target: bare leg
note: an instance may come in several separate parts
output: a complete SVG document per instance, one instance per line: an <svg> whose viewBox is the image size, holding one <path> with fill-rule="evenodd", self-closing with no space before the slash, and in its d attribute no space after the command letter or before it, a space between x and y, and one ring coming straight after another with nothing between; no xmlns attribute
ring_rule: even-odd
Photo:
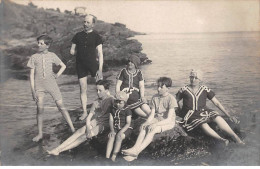
<svg viewBox="0 0 260 169"><path fill-rule="evenodd" d="M138 116L145 117L146 119L147 115L139 106L138 108L134 109L135 112Z"/></svg>
<svg viewBox="0 0 260 169"><path fill-rule="evenodd" d="M68 112L64 106L62 100L58 100L60 101L56 101L56 104L59 110L62 114L65 119L69 125L72 132L75 132L75 129L72 122Z"/></svg>
<svg viewBox="0 0 260 169"><path fill-rule="evenodd" d="M63 151L60 152L66 151L72 149L76 147L87 140L85 133L84 135L82 135L76 139L73 143L69 144L68 146L61 150Z"/></svg>
<svg viewBox="0 0 260 169"><path fill-rule="evenodd" d="M226 146L230 143L229 142L228 140L221 137L206 123L203 123L201 126L201 127L204 132L205 133L210 136L216 139L220 140L224 142Z"/></svg>
<svg viewBox="0 0 260 169"><path fill-rule="evenodd" d="M136 151L134 150L139 149L140 146L144 140L146 135L146 130L143 126L142 124L140 128L140 132L139 134L136 142L134 146L131 148L124 150L122 150L122 153L126 155L130 154L128 153L134 151Z"/></svg>
<svg viewBox="0 0 260 169"><path fill-rule="evenodd" d="M139 153L143 151L153 140L153 138L156 133L160 133L161 129L161 127L159 126L157 127L153 130L148 133L143 141L140 146L132 151L127 152L130 153L127 155L135 156L135 157L139 155Z"/></svg>
<svg viewBox="0 0 260 169"><path fill-rule="evenodd" d="M146 104L143 104L141 107L141 108L146 115L147 119L149 115L150 115L151 111L150 107Z"/></svg>
<svg viewBox="0 0 260 169"><path fill-rule="evenodd" d="M241 144L245 144L244 143L234 132L223 118L219 116L217 116L214 120L221 130L222 130L235 139L237 143Z"/></svg>
<svg viewBox="0 0 260 169"><path fill-rule="evenodd" d="M84 77L79 79L80 87L80 94L81 102L83 110L83 113L81 117L80 116L80 120L84 120L87 116L87 77Z"/></svg>
<svg viewBox="0 0 260 169"><path fill-rule="evenodd" d="M111 159L113 161L115 161L117 155L120 150L123 139L125 139L125 135L123 133L121 136L117 134L116 137L115 146L114 144L114 149Z"/></svg>
<svg viewBox="0 0 260 169"><path fill-rule="evenodd" d="M41 138L42 140L43 134L43 118L44 106L43 104L44 96L40 96L39 98L38 96L37 109L37 119L38 131L38 135L33 138L32 140L35 142L38 142Z"/></svg>
<svg viewBox="0 0 260 169"><path fill-rule="evenodd" d="M66 147L73 147L73 143L79 138L85 135L86 126L83 126L83 127L79 129L71 136L60 145L56 148L50 151L48 151L49 154L58 155L59 155L59 153L64 151L69 149Z"/></svg>
<svg viewBox="0 0 260 169"><path fill-rule="evenodd" d="M113 137L109 137L107 145L106 154L106 158L110 158L111 153L112 151L115 138L115 135L111 136Z"/></svg>

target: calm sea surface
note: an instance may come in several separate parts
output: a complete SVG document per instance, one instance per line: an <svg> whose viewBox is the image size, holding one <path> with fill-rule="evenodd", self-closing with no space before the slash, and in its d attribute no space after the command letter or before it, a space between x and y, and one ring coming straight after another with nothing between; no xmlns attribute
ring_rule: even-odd
<svg viewBox="0 0 260 169"><path fill-rule="evenodd" d="M173 79L173 86L170 92L175 95L178 89L188 83L188 76L191 69L200 69L203 73L204 83L216 93L216 96L227 110L232 114L236 115L241 120L240 127L242 132L245 133L243 138L247 145L243 147L233 147L231 155L225 158L225 161L206 161L210 165L260 165L260 138L259 134L260 88L260 33L214 33L210 34L153 34L133 37L143 44L143 52L153 61L152 64L146 65L141 68L145 77L146 93L147 98L151 99L152 95L156 93L156 79L162 76L167 76ZM29 81L19 80L12 78L0 84L0 95L1 99L0 106L0 124L1 130L0 134L1 140L0 149L2 152L1 157L2 164L7 165L45 165L49 163L33 158L36 149L33 153L16 154L13 147L19 147L19 143L25 139L23 134L17 135L17 132L22 133L24 128L33 126L31 130L36 132L36 121L35 117L36 113L35 104L32 100ZM66 107L70 110L80 107L79 90L76 76L63 75L58 81ZM49 120L60 117L61 115L56 108L50 96L46 96L45 120ZM96 97L94 85L88 85L89 103ZM181 163L184 165L200 165L199 158L194 162ZM113 76L108 79L114 80L118 70L113 71ZM114 94L114 84L110 92ZM62 157L59 162L66 165L70 164L62 163ZM211 103L208 104L213 107ZM54 147L55 145L49 146Z"/></svg>

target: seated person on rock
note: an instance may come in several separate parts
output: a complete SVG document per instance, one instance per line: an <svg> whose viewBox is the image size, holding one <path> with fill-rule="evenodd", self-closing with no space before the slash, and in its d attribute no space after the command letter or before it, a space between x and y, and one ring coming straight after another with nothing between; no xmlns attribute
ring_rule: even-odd
<svg viewBox="0 0 260 169"><path fill-rule="evenodd" d="M129 98L128 97L127 103L128 107L134 112L133 117L135 117L139 116L147 118L151 112L150 108L146 103L146 99L144 95L145 89L144 82L144 78L141 70L139 69L140 61L139 57L133 55L128 58L128 59L126 68L123 68L120 72L117 77L116 88L116 93L120 91L123 91L128 94Z"/></svg>
<svg viewBox="0 0 260 169"><path fill-rule="evenodd" d="M223 118L219 114L217 111L210 109L206 106L206 101L207 99L211 100L213 104L217 107L234 123L238 123L238 120L234 117L230 116L229 114L217 99L214 92L206 86L202 84L202 72L197 70L192 70L189 77L190 81L190 84L185 86L180 89L176 95L176 98L178 103L183 99L183 105L179 115L183 118L182 125L188 132L198 127L206 134L218 140L222 141L225 145L229 145L229 140L222 137L213 130L208 124L210 122L216 123L219 128L235 140L238 144L245 144L234 132Z"/></svg>
<svg viewBox="0 0 260 169"><path fill-rule="evenodd" d="M56 148L50 151L48 151L49 154L56 155L60 155L58 154L62 152L73 148L76 147L88 139L101 133L109 130L109 113L107 113L107 111L113 104L113 96L110 95L109 88L110 84L109 81L105 80L99 80L96 84L98 99L93 103L89 113L86 120L86 125L76 131L76 132L60 145ZM93 119L91 118L94 117Z"/></svg>
<svg viewBox="0 0 260 169"><path fill-rule="evenodd" d="M121 146L123 140L131 134L132 130L133 129L129 126L131 125L132 112L128 107L126 103L128 98L127 94L125 92L121 91L115 95L114 107L113 105L110 110L110 115L109 120L110 130L111 130L108 136L108 140L106 154L106 158L110 158L110 155L112 161L115 161L117 155L120 150ZM112 149L113 151L112 156L111 156Z"/></svg>
<svg viewBox="0 0 260 169"><path fill-rule="evenodd" d="M127 155L123 158L128 161L132 161L132 160L136 159L140 152L142 152L153 140L154 135L160 133L173 129L175 125L175 110L177 110L178 106L175 98L168 91L169 89L172 85L172 81L170 78L166 77L161 77L157 80L158 88L158 94L154 95L151 101L151 108L152 110L146 122L141 126L139 135L135 144L132 148L126 150L122 150L122 154Z"/></svg>

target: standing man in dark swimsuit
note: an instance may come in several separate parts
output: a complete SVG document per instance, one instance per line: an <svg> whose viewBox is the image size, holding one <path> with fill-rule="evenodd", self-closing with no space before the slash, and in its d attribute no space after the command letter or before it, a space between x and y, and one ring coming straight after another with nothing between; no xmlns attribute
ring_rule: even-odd
<svg viewBox="0 0 260 169"><path fill-rule="evenodd" d="M90 15L86 15L85 19L84 20L84 30L80 32L79 32L73 37L72 41L72 45L70 51L71 54L74 55L76 54L76 67L80 85L80 94L81 102L83 109L83 113L81 117L80 116L80 120L84 120L87 116L87 76L90 75L93 77L97 76L96 77L96 81L101 80L103 77L102 73L103 63L103 62L102 39L98 33L93 30L93 28L97 20L96 16ZM97 52L98 57L97 59L96 54Z"/></svg>

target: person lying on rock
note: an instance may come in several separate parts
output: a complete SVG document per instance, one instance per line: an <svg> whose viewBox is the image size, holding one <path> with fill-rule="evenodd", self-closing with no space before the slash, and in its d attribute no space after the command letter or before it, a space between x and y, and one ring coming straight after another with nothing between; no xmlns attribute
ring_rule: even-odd
<svg viewBox="0 0 260 169"><path fill-rule="evenodd" d="M75 130L68 112L64 106L61 93L56 81L56 80L63 72L66 68L66 66L59 58L55 53L47 51L52 43L52 38L47 35L42 35L37 38L38 46L38 53L34 54L30 57L27 65L30 69L30 81L33 100L36 101L37 109L37 115L38 135L33 138L33 141L37 142L43 138L43 123L44 103L44 99L45 93L49 93L55 101L59 111L60 111L69 125L72 132L76 131ZM57 73L58 74L54 74L52 66L54 64L61 67Z"/></svg>
<svg viewBox="0 0 260 169"><path fill-rule="evenodd" d="M132 161L132 160L136 159L140 152L142 152L153 140L154 135L160 133L173 129L175 125L175 116L176 118L175 111L177 110L178 106L175 98L168 92L170 87L172 86L172 81L170 78L166 77L160 77L157 81L158 87L157 92L158 90L158 94L157 94L152 97L151 104L151 113L148 118L146 122L141 125L139 134L137 140L135 144L132 148L126 150L122 150L122 154L127 155L123 158L128 161Z"/></svg>
<svg viewBox="0 0 260 169"><path fill-rule="evenodd" d="M109 118L110 132L108 136L108 140L106 152L106 158L110 158L110 155L112 161L115 161L117 155L120 150L121 146L123 140L131 134L132 130L133 129L129 126L131 125L132 112L128 107L126 103L127 103L127 101L128 97L126 93L122 91L119 91L115 96L114 106L110 108L110 116ZM111 156L112 149L113 151L112 156Z"/></svg>
<svg viewBox="0 0 260 169"><path fill-rule="evenodd" d="M236 140L236 142L240 144L245 144L234 132L226 122L219 114L218 112L208 108L206 105L206 101L207 99L211 100L213 104L221 110L232 122L236 123L240 122L236 118L229 115L229 114L217 99L214 92L206 86L202 84L202 72L197 70L192 70L189 77L190 79L190 84L185 86L180 89L176 95L177 102L179 103L180 100L183 100L183 105L179 116L183 118L182 124L185 129L189 132L198 127L200 127L204 133L212 137L221 141L226 145L229 145L229 140L223 138L214 131L208 124L210 122L215 122L220 129Z"/></svg>
<svg viewBox="0 0 260 169"><path fill-rule="evenodd" d="M139 68L140 62L140 58L134 55L133 55L128 58L128 59L126 68L123 68L119 73L117 77L116 88L116 93L120 91L124 91L125 92L129 95L129 99L127 100L127 104L130 109L136 113L135 117L133 113L133 118L138 116L147 118L151 112L150 108L146 103L147 101L144 95L145 92L144 79L142 72Z"/></svg>
<svg viewBox="0 0 260 169"><path fill-rule="evenodd" d="M105 80L99 80L96 84L98 99L94 101L92 105L89 113L86 120L86 125L76 131L76 132L60 145L56 148L50 151L46 151L50 154L55 155L60 155L58 154L62 152L73 148L76 147L88 139L92 137L107 131L108 133L109 129L109 114L108 110L110 110L109 107L113 106L113 96L111 96L109 91L110 83L109 81Z"/></svg>

